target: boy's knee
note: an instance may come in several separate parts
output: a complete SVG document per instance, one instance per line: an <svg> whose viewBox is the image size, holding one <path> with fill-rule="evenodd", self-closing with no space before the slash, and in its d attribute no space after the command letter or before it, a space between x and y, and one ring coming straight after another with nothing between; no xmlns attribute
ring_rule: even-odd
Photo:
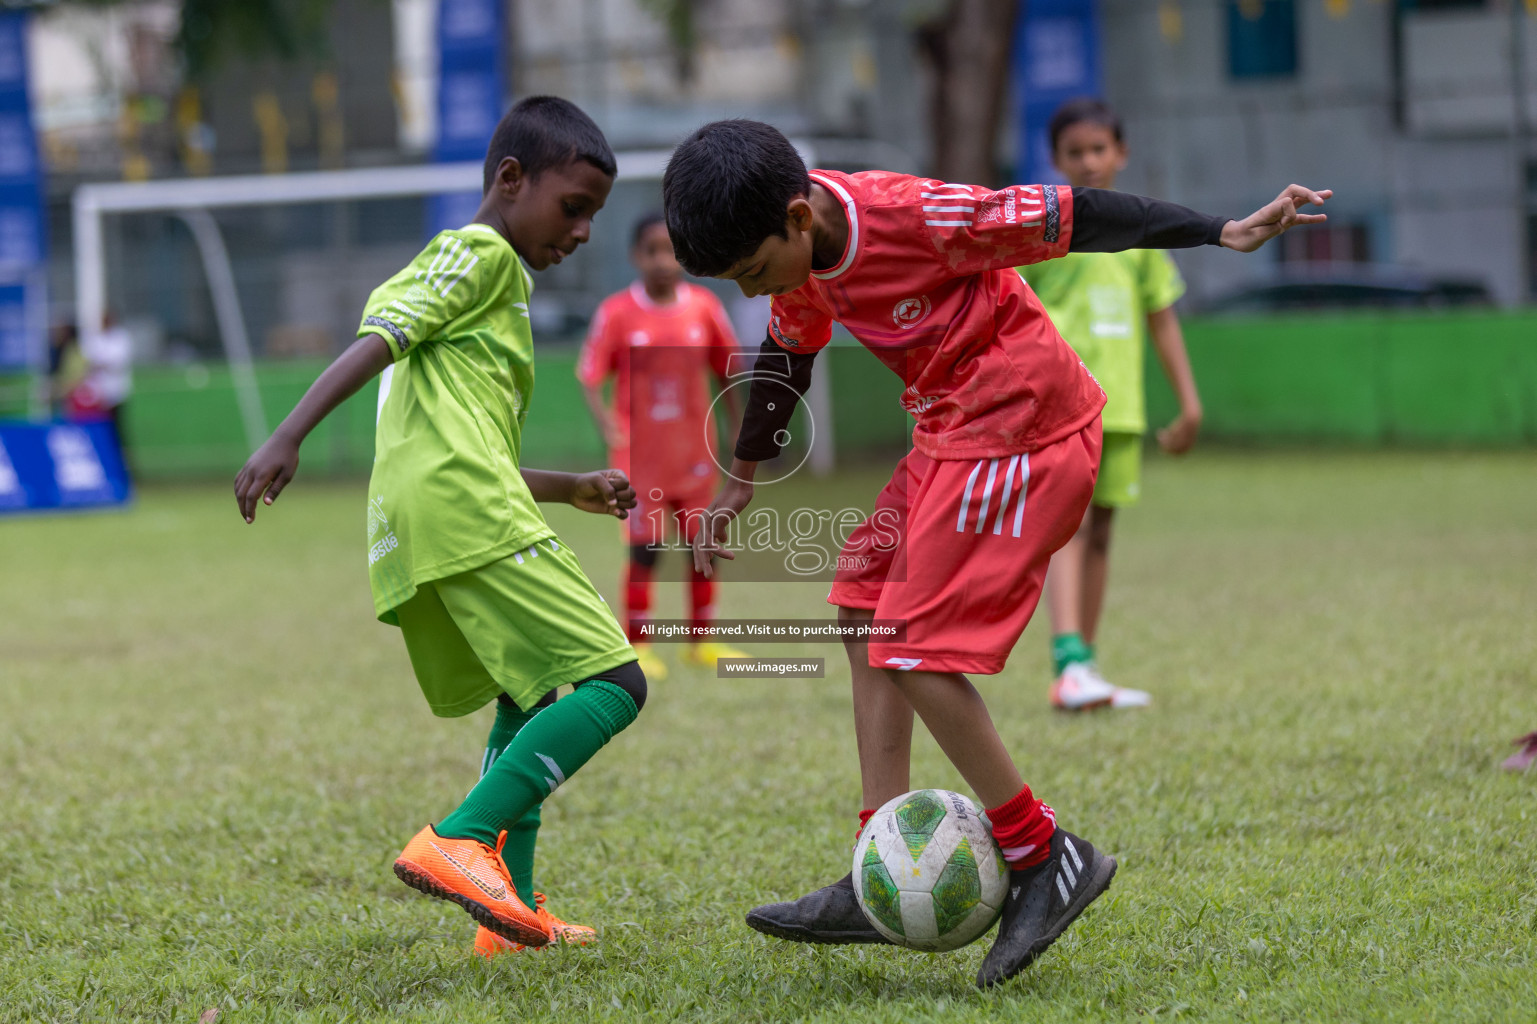
<svg viewBox="0 0 1537 1024"><path fill-rule="evenodd" d="M630 547L630 557L632 562L646 568L652 568L656 566L661 548L657 546L636 544Z"/></svg>
<svg viewBox="0 0 1537 1024"><path fill-rule="evenodd" d="M838 620L841 625L855 625L873 620L875 611L871 609L838 606Z"/></svg>
<svg viewBox="0 0 1537 1024"><path fill-rule="evenodd" d="M1099 554L1107 552L1111 542L1113 518L1113 509L1094 507L1091 512L1088 524L1088 542L1092 549Z"/></svg>
<svg viewBox="0 0 1537 1024"><path fill-rule="evenodd" d="M635 660L592 676L589 681L602 680L623 690L633 701L637 714L643 708L647 694L647 683L644 673Z"/></svg>
<svg viewBox="0 0 1537 1024"><path fill-rule="evenodd" d="M553 704L557 698L557 690L553 688L547 692L531 707L530 711L545 708ZM504 692L497 695L496 700L500 708L505 708L511 711L521 711L516 702Z"/></svg>
<svg viewBox="0 0 1537 1024"><path fill-rule="evenodd" d="M838 606L838 625L846 630L870 623L874 617L874 611L869 609L853 608ZM847 634L842 638L846 648L858 648L862 650L868 643L868 637Z"/></svg>

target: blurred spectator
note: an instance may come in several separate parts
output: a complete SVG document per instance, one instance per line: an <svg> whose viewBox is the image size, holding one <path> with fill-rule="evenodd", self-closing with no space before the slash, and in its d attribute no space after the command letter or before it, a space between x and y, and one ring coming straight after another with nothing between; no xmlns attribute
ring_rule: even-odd
<svg viewBox="0 0 1537 1024"><path fill-rule="evenodd" d="M61 418L64 414L67 396L83 380L86 370L85 360L79 348L77 330L74 324L66 322L55 326L49 336L49 383L50 411L54 418Z"/></svg>
<svg viewBox="0 0 1537 1024"><path fill-rule="evenodd" d="M122 410L131 392L132 337L130 333L108 312L99 331L88 331L81 337L81 349L86 365L84 379L69 392L66 404L67 417L77 420L111 420L122 444Z"/></svg>

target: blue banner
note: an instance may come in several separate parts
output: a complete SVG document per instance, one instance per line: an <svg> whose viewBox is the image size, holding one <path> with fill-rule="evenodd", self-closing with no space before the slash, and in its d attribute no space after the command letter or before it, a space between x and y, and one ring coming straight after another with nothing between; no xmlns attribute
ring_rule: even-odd
<svg viewBox="0 0 1537 1024"><path fill-rule="evenodd" d="M131 497L131 486L114 427L106 422L76 424L59 422L43 424L0 421L0 514L43 510L87 508L125 504Z"/></svg>
<svg viewBox="0 0 1537 1024"><path fill-rule="evenodd" d="M1100 30L1096 0L1023 0L1014 50L1014 79L1019 98L1020 124L1017 181L1025 183L1062 183L1063 179L1053 168L1047 126L1052 115L1065 100L1081 96L1102 95Z"/></svg>
<svg viewBox="0 0 1537 1024"><path fill-rule="evenodd" d="M436 162L483 161L491 137L502 114L506 90L506 29L503 0L442 0L438 10L438 135L433 155ZM473 220L481 199L479 192L433 196L429 209L430 232L460 227Z"/></svg>
<svg viewBox="0 0 1537 1024"><path fill-rule="evenodd" d="M34 312L44 308L42 267L47 256L41 170L29 99L27 59L27 13L20 11L0 11L0 283L0 368L30 366L43 350L45 325Z"/></svg>

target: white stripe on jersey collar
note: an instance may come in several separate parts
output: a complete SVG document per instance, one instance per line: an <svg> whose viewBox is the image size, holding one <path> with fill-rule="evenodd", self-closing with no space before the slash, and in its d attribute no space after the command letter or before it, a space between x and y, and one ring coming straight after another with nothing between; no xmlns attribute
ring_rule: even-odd
<svg viewBox="0 0 1537 1024"><path fill-rule="evenodd" d="M849 193L838 183L815 173L810 173L811 179L833 191L843 202L848 220L850 233L843 261L834 270L823 272L813 272L812 276L820 280L827 280L837 277L847 270L855 258L859 241L859 222L855 204Z"/></svg>

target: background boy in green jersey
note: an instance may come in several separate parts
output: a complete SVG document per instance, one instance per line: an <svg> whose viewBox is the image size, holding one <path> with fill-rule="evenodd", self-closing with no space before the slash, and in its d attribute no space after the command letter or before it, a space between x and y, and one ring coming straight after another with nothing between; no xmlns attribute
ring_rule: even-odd
<svg viewBox="0 0 1537 1024"><path fill-rule="evenodd" d="M573 104L551 96L518 102L499 124L487 150L484 197L473 224L437 235L413 263L373 292L355 341L322 375L234 481L241 514L250 523L260 502L271 504L295 474L302 440L336 405L384 370L367 516L369 577L379 619L400 627L421 689L435 715L458 717L498 699L498 712L478 784L456 810L412 839L395 863L397 876L420 891L461 904L485 929L475 945L482 952L559 940L586 942L594 932L556 919L531 892L539 803L639 714L647 686L623 631L571 553L546 523L536 502L556 501L623 519L636 502L633 490L620 470L575 474L521 469L521 433L534 385L528 273L559 262L589 238L591 220L608 198L617 166L597 126ZM560 684L575 684L570 698L551 702Z"/></svg>
<svg viewBox="0 0 1537 1024"><path fill-rule="evenodd" d="M1180 415L1156 435L1162 448L1181 455L1193 446L1203 414L1174 305L1186 288L1169 254L1161 250L1131 250L1117 253L1078 253L1020 268L1061 333L1103 387L1107 401L1102 413L1103 447L1099 474L1089 510L1074 538L1051 558L1046 596L1052 626L1053 684L1049 695L1053 705L1070 711L1098 707L1140 707L1151 702L1147 692L1110 685L1100 674L1095 663L1095 641L1107 580L1108 553L1115 510L1135 504L1139 496L1142 438L1147 429L1143 380L1144 336L1149 337L1179 401ZM1093 98L1069 100L1053 115L1049 128L1054 164L1072 186L1111 189L1128 156L1119 119L1107 105Z"/></svg>

